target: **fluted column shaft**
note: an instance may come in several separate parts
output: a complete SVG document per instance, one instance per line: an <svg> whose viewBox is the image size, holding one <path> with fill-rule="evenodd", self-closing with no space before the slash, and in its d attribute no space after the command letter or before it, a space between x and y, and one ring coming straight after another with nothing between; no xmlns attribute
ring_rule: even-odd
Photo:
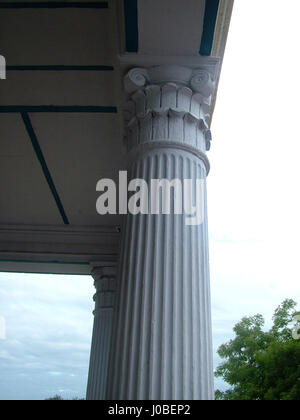
<svg viewBox="0 0 300 420"><path fill-rule="evenodd" d="M100 268L94 268L92 272L96 293L94 296L95 305L94 316L94 321L91 350L88 382L87 391L87 400L105 400L108 372L108 366L111 342L112 324L115 300L116 284L116 267L102 267Z"/></svg>
<svg viewBox="0 0 300 420"><path fill-rule="evenodd" d="M213 381L210 300L206 198L206 176L209 166L205 153L209 146L210 136L206 121L209 102L211 77L202 71L187 73L183 83L178 83L180 70L165 67L148 72L142 69L134 70L125 79L130 99L126 106L127 127L126 138L129 155L129 179L144 179L150 186L153 179L179 180L183 186L185 180L192 180L191 192L185 199L189 205L195 205L197 181L201 180L201 199L202 215L200 224L188 225L186 214L177 214L175 202L171 202L170 214L130 214L126 217L123 233L119 285L114 324L107 399L128 400L142 399L173 400L196 399L208 400L214 398ZM159 73L163 79L159 83ZM166 83L167 74L170 81Z"/></svg>

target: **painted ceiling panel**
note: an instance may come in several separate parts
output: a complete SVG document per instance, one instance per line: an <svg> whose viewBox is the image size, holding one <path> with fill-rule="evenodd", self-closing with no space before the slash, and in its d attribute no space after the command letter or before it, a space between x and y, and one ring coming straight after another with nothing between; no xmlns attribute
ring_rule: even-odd
<svg viewBox="0 0 300 420"><path fill-rule="evenodd" d="M100 64L105 65L111 65L114 52L111 40L111 13L109 9L84 9L70 8L68 9L1 9L0 24L1 54L5 56L8 65L90 65Z"/></svg>
<svg viewBox="0 0 300 420"><path fill-rule="evenodd" d="M106 106L115 106L115 101L112 87L114 83L114 71L13 71L9 71L6 80L0 84L0 105L6 106L11 105L83 105Z"/></svg>
<svg viewBox="0 0 300 420"><path fill-rule="evenodd" d="M6 57L8 66L7 79L0 82L0 225L53 225L54 229L62 227L65 213L70 230L83 226L95 232L95 226L113 227L121 224L121 216L99 216L96 212L96 201L99 195L96 191L96 182L103 177L117 180L119 170L126 170L126 155L122 142L122 116L116 113L115 107L121 104L122 91L120 75L116 64L116 72L112 71L119 52L117 45L132 42L132 52L138 52L142 55L198 56L202 38L205 0L126 0L109 0L105 7L97 9L77 8L30 8L0 9L0 53ZM126 3L135 9L134 19L124 19L122 6ZM38 107L52 105L73 108L66 113L66 109L47 110L39 108L28 110L28 106ZM79 112L73 106L104 107L93 113ZM32 271L33 267L20 264L20 271ZM226 27L219 31L222 39L227 31ZM16 269L16 264L8 265L6 269ZM85 67L98 66L97 71ZM46 169L40 156L38 150L42 153ZM72 4L74 0L64 0L64 2ZM26 106L26 110L14 107ZM77 0L84 5L85 0ZM35 72L27 67L35 67ZM86 68L79 71L80 65ZM117 11L120 15L117 23ZM37 3L41 0L30 0Z"/></svg>
<svg viewBox="0 0 300 420"><path fill-rule="evenodd" d="M202 35L205 6L205 0L138 0L138 7L139 45L139 53L143 54L166 55L198 55L200 47Z"/></svg>
<svg viewBox="0 0 300 420"><path fill-rule="evenodd" d="M40 224L44 225L51 224L56 224L61 225L62 221L54 200L44 176L38 160L35 154L21 118L18 114L1 115L0 116L0 220L0 224Z"/></svg>
<svg viewBox="0 0 300 420"><path fill-rule="evenodd" d="M120 225L120 216L101 216L96 213L96 201L99 195L96 191L96 183L102 178L118 179L118 170L126 169L125 160L125 151L122 144L122 139L119 132L117 116L112 114L30 114L31 120L58 192L71 225Z"/></svg>
<svg viewBox="0 0 300 420"><path fill-rule="evenodd" d="M43 3L59 3L57 2L64 3L84 3L84 0L1 0L1 3ZM106 0L92 0L93 3L106 3Z"/></svg>

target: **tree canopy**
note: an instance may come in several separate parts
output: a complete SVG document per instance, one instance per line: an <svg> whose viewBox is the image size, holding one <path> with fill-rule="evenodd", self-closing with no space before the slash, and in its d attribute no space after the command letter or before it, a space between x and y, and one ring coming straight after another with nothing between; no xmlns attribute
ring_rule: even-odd
<svg viewBox="0 0 300 420"><path fill-rule="evenodd" d="M300 325L297 319L295 309L297 305L293 300L285 300L276 310L273 317L273 327L268 331L264 331L265 320L261 314L251 317L246 317L234 327L235 338L219 348L218 354L225 361L216 369L216 376L221 377L232 387L224 392L216 391L216 400L300 400L300 339L295 339L300 329ZM295 327L290 327L293 321Z"/></svg>

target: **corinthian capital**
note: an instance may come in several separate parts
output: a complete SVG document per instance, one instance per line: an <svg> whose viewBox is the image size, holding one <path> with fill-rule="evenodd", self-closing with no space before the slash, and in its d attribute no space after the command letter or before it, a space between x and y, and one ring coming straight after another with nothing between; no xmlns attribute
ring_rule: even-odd
<svg viewBox="0 0 300 420"><path fill-rule="evenodd" d="M200 68L194 69L187 67L171 65L165 65L147 68L133 68L126 75L124 81L127 98L124 111L127 145L129 150L140 144L152 142L171 142L182 143L204 152L210 148L211 135L208 125L210 116L211 100L215 87L215 82L210 72Z"/></svg>
<svg viewBox="0 0 300 420"><path fill-rule="evenodd" d="M116 283L116 267L100 267L98 268L93 268L91 275L94 279L94 283L96 290L96 294L94 295L95 307L94 315L98 316L102 310L113 308L115 299Z"/></svg>

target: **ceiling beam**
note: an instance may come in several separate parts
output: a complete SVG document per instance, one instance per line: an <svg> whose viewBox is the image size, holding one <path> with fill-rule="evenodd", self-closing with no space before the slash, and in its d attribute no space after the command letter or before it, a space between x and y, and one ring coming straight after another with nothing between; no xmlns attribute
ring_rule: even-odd
<svg viewBox="0 0 300 420"><path fill-rule="evenodd" d="M117 108L112 106L82 106L78 105L70 106L41 105L39 106L19 105L12 105L8 106L0 106L0 113L118 113Z"/></svg>
<svg viewBox="0 0 300 420"><path fill-rule="evenodd" d="M10 66L6 66L6 71L114 71L114 66L96 65L12 65Z"/></svg>
<svg viewBox="0 0 300 420"><path fill-rule="evenodd" d="M64 226L42 226L0 225L0 271L19 272L55 273L64 274L90 274L90 264L105 261L117 262L120 237L119 227L113 226L84 227Z"/></svg>
<svg viewBox="0 0 300 420"><path fill-rule="evenodd" d="M26 113L22 113L21 115L27 132L34 150L37 158L41 166L44 176L52 194L59 212L65 225L69 225L70 223L67 216L61 200L48 167L36 135L31 122L29 115Z"/></svg>

